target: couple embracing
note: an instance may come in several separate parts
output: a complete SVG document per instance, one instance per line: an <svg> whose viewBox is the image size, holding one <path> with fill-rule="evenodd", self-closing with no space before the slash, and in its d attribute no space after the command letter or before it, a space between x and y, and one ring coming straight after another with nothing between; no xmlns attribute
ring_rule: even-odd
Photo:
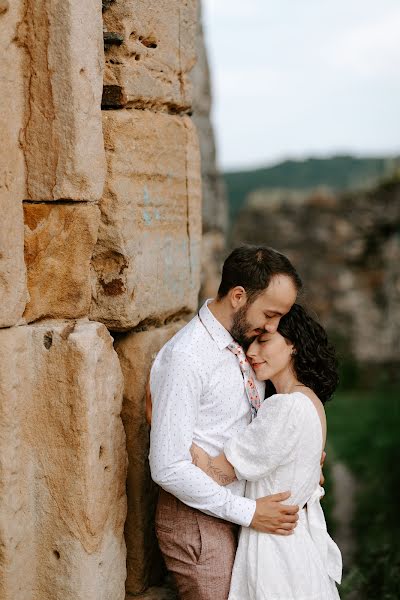
<svg viewBox="0 0 400 600"><path fill-rule="evenodd" d="M161 349L151 369L150 388L153 407L151 432L150 465L153 478L161 487L156 514L156 532L167 567L174 577L181 600L331 600L339 598L335 582L340 583L342 566L340 551L328 534L320 502L324 490L320 486L322 456L326 438L325 402L332 396L338 382L335 355L324 330L295 300L302 284L297 272L286 257L271 248L244 246L234 250L224 263L221 282L216 298L205 302L198 314Z"/></svg>

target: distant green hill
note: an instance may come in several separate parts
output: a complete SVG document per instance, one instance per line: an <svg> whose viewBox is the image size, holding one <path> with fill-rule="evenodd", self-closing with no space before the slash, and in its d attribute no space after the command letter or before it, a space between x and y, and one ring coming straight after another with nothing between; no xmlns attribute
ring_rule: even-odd
<svg viewBox="0 0 400 600"><path fill-rule="evenodd" d="M235 219L243 205L249 192L263 188L284 188L304 190L323 185L339 191L372 186L384 177L390 174L400 163L400 158L357 158L350 156L336 156L328 159L309 158L303 161L288 160L268 168L261 168L249 171L229 172L224 174L228 195L230 219L231 224Z"/></svg>

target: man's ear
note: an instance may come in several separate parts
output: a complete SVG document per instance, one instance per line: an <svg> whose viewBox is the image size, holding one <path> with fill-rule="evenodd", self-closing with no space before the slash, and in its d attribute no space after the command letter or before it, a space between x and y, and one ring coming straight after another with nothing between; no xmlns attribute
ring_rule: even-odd
<svg viewBox="0 0 400 600"><path fill-rule="evenodd" d="M247 301L247 295L245 289L241 286L237 286L230 289L228 293L229 300L233 309L238 309L245 305Z"/></svg>

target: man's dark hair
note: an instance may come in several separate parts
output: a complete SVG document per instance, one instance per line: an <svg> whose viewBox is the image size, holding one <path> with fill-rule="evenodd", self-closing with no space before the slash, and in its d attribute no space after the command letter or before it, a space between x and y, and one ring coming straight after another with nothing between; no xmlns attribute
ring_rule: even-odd
<svg viewBox="0 0 400 600"><path fill-rule="evenodd" d="M300 277L287 257L272 248L264 246L259 246L243 245L233 250L232 252L226 259L223 266L221 282L218 291L219 300L228 294L229 290L237 286L242 286L246 292L248 302L253 302L269 285L272 278L277 275L285 275L290 277L297 291L301 291L302 285Z"/></svg>

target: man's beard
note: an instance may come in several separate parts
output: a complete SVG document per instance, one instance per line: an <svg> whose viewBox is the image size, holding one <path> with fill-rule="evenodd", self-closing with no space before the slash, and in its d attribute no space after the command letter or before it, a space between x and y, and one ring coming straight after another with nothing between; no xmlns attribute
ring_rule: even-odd
<svg viewBox="0 0 400 600"><path fill-rule="evenodd" d="M247 320L247 316L248 304L242 307L234 314L233 319L232 326L230 332L233 338L246 350L250 345L257 337L256 335L249 337L246 333L251 330L251 327Z"/></svg>

